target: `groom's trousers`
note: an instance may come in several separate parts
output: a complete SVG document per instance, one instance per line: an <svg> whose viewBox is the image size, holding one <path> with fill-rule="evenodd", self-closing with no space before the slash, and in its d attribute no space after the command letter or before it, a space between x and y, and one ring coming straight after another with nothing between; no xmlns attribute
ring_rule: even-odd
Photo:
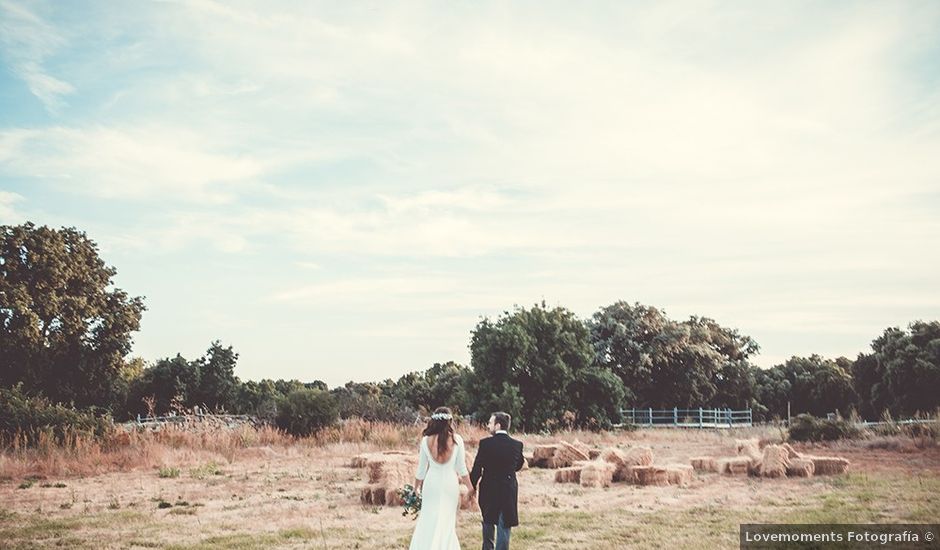
<svg viewBox="0 0 940 550"><path fill-rule="evenodd" d="M499 514L498 524L482 523L483 539L482 550L508 550L511 531L511 527L505 525L502 512ZM494 530L496 536L494 545Z"/></svg>

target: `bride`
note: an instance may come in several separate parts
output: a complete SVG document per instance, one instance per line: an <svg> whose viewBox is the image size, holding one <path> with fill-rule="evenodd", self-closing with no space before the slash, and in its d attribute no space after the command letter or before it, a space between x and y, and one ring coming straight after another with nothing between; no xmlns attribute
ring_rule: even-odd
<svg viewBox="0 0 940 550"><path fill-rule="evenodd" d="M416 473L415 490L422 493L422 506L417 518L414 532L410 545L410 550L460 550L456 532L457 511L460 498L460 483L464 483L472 499L474 491L468 475L463 440L454 432L451 411L446 407L439 407L434 411L424 431L419 447L419 460Z"/></svg>

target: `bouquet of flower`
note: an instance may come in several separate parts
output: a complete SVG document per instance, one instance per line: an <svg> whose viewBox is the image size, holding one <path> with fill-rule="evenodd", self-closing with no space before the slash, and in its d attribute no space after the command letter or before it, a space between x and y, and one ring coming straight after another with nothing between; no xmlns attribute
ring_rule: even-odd
<svg viewBox="0 0 940 550"><path fill-rule="evenodd" d="M413 520L416 519L422 505L422 498L420 494L416 492L415 488L411 484L407 484L402 488L398 489L397 492L402 501L403 510L402 515L405 516L411 515Z"/></svg>

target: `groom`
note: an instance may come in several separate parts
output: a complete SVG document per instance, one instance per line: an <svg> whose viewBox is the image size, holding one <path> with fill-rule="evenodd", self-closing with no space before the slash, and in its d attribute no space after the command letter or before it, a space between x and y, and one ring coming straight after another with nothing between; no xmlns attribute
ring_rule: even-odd
<svg viewBox="0 0 940 550"><path fill-rule="evenodd" d="M511 418L506 412L495 412L490 417L488 427L492 437L480 440L478 450L470 475L470 479L475 491L479 480L479 505L482 513L483 537L482 550L508 550L511 531L511 527L518 525L518 513L517 509L518 487L515 472L521 469L524 463L522 442L512 438L508 434ZM494 548L494 529L497 534Z"/></svg>

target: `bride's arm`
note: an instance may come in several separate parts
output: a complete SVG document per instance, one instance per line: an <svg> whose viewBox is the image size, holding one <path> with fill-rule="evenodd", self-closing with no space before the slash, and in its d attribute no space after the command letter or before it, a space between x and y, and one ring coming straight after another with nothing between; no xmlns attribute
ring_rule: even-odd
<svg viewBox="0 0 940 550"><path fill-rule="evenodd" d="M423 484L423 482L429 468L428 458L425 449L424 439L423 437L419 443L419 454L418 465L416 470L414 487L416 492L420 494Z"/></svg>
<svg viewBox="0 0 940 550"><path fill-rule="evenodd" d="M468 489L468 493L472 495L474 491L469 475L466 463L466 458L463 441L461 437L455 434L455 468L460 480Z"/></svg>

